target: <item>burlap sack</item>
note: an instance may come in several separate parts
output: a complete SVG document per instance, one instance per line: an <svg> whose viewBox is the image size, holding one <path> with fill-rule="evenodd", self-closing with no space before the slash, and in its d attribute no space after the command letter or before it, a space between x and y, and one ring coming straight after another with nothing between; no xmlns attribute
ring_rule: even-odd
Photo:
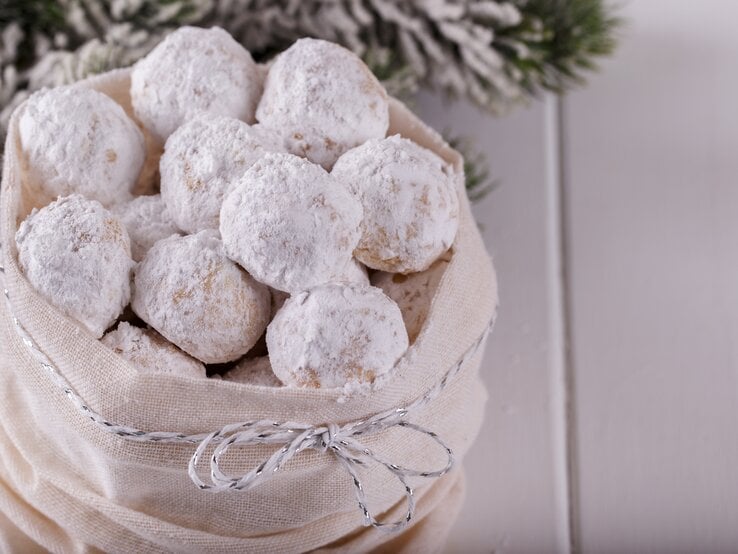
<svg viewBox="0 0 738 554"><path fill-rule="evenodd" d="M12 119L6 143L0 204L3 264L12 313L0 298L0 537L0 550L26 552L43 549L58 552L292 552L318 550L329 552L433 552L441 549L463 498L463 477L459 463L480 429L486 392L478 376L482 349L466 362L437 398L407 418L436 432L453 449L457 462L454 470L439 479L414 479L417 507L411 525L402 534L389 534L363 525L350 476L331 454L314 450L303 451L267 482L249 491L208 492L196 488L185 471L194 445L136 443L106 432L78 411L32 355L16 331L13 315L91 408L111 421L150 431L210 432L234 422L263 419L314 424L352 422L395 407L406 406L436 385L445 373L484 332L496 310L496 281L491 261L484 247L464 194L462 158L397 101L392 102L390 133L400 133L435 151L456 168L461 199L461 223L452 259L433 302L429 319L412 349L399 365L398 375L378 393L338 402L340 393L331 390L263 389L224 381L141 374L42 299L19 271L14 234L30 203L24 196L22 161L17 137L17 115ZM443 467L446 455L427 437L404 428L394 428L361 439L365 445L395 463L420 470ZM361 473L371 508L380 520L401 520L405 512L403 488L387 470L375 464ZM129 72L121 69L80 83L110 95L130 113ZM277 449L273 446L251 445L237 450L233 464L245 470L256 466Z"/></svg>

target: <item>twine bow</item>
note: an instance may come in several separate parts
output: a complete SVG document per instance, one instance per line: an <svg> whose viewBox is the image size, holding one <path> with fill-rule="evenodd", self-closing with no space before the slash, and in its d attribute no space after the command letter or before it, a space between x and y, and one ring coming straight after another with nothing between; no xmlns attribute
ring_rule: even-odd
<svg viewBox="0 0 738 554"><path fill-rule="evenodd" d="M331 423L324 426L314 427L291 423L277 423L263 420L259 421L228 425L204 438L199 444L189 463L188 472L191 479L200 489L218 492L229 490L248 490L273 477L288 461L304 450L311 449L332 454L341 464L352 479L356 499L364 517L364 525L392 531L403 529L412 519L415 505L413 488L407 483L410 477L437 478L450 471L454 464L453 452L434 432L404 420L408 412L404 409L395 409L362 421L340 426ZM385 459L364 446L357 437L373 434L391 427L403 427L428 436L443 448L447 456L447 463L442 469L434 471L422 471L405 468ZM372 463L381 465L394 476L404 488L407 511L403 519L389 523L379 522L369 511L363 486L357 470ZM235 476L226 474L221 468L221 461L232 446L253 444L282 444L281 448L260 464L243 475ZM209 446L218 444L210 456L210 483L203 482L196 469Z"/></svg>
<svg viewBox="0 0 738 554"><path fill-rule="evenodd" d="M248 490L272 478L290 460L301 452L310 449L333 455L351 477L357 502L362 512L364 525L391 532L403 530L413 518L415 506L414 492L407 480L412 477L439 478L454 467L453 450L432 431L406 420L406 416L436 398L466 362L476 354L494 323L494 318L478 338L436 384L422 396L405 407L391 409L363 420L351 422L341 426L332 423L316 426L290 422L282 423L264 420L230 424L215 432L190 435L176 432L160 431L148 432L109 421L88 406L28 333L13 313L9 292L5 288L4 295L18 335L45 371L76 408L105 431L135 442L158 442L198 444L188 464L188 476L202 491L221 492L232 490ZM400 427L428 436L445 450L447 457L447 464L441 470L425 471L405 468L382 457L363 445L359 439L394 427ZM391 473L403 487L407 510L403 519L392 522L380 522L369 512L363 485L358 472L358 467L367 467L371 464L378 464ZM231 447L247 446L257 444L277 444L282 446L258 466L241 475L234 476L226 474L221 467L221 463ZM198 465L210 447L214 448L210 458L210 483L203 481L198 471ZM0 275L5 273L4 267L0 264Z"/></svg>

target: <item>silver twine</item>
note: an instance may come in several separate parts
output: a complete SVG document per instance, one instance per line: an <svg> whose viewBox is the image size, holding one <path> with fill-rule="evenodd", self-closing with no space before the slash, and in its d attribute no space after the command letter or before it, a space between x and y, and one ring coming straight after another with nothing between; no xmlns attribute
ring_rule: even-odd
<svg viewBox="0 0 738 554"><path fill-rule="evenodd" d="M9 292L5 287L4 293L8 310L11 315L19 337L47 373L75 407L105 431L131 441L198 444L188 463L188 476L200 489L215 492L231 490L248 490L270 479L291 459L304 450L311 449L332 454L352 478L356 499L363 516L363 525L391 532L403 530L413 518L415 506L414 492L407 480L412 477L439 478L452 469L455 461L452 449L433 431L407 421L407 415L424 406L439 395L467 361L475 355L492 328L493 319L479 337L453 366L447 370L441 380L421 397L404 407L391 409L362 420L340 425L331 423L315 426L297 423L262 420L230 424L214 432L189 435L183 433L162 431L145 431L111 422L89 407L32 338L13 313ZM441 470L423 471L406 468L385 459L362 444L359 439L395 427L400 427L428 436L444 450L447 456L447 463ZM393 522L379 522L368 509L364 488L357 469L373 463L382 466L394 476L404 488L407 509L404 518ZM256 444L283 445L267 459L243 475L230 476L221 469L221 462L231 447ZM208 481L203 480L197 468L211 445L214 449L209 458L210 472ZM0 272L4 277L5 270L0 262Z"/></svg>

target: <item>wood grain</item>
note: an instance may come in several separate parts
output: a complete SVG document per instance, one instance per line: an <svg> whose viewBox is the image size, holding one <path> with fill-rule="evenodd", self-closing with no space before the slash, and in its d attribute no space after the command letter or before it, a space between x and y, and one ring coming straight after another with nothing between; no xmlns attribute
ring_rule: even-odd
<svg viewBox="0 0 738 554"><path fill-rule="evenodd" d="M568 268L571 277L577 444L579 545L582 552L734 552L738 550L738 324L738 34L738 3L730 0L699 2L655 0L627 3L623 13L629 20L620 51L585 91L572 95L566 103L567 176L567 230L571 246Z"/></svg>

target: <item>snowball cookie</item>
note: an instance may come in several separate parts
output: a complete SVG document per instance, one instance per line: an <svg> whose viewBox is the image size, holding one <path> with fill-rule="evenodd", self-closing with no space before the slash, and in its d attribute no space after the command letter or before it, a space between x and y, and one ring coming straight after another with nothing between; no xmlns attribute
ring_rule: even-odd
<svg viewBox="0 0 738 554"><path fill-rule="evenodd" d="M281 132L291 152L304 157L329 169L345 151L370 139L385 137L389 124L388 94L366 65L352 52L334 43L304 37L278 56L270 68L264 86L264 92L256 112L257 120L267 126Z"/></svg>
<svg viewBox="0 0 738 554"><path fill-rule="evenodd" d="M409 140L396 135L385 139L372 140L346 153L335 165L332 174L344 183L361 202L364 210L361 239L354 254L357 259L372 268L394 273L408 273L426 270L453 243L459 224L459 204L453 176L449 168L439 156Z"/></svg>
<svg viewBox="0 0 738 554"><path fill-rule="evenodd" d="M29 98L20 115L18 128L23 157L22 162L31 188L39 197L37 201L44 204L57 197L77 193L108 206L129 198L145 159L144 137L137 126L126 114L121 106L103 93L77 86L65 86L52 89L45 89L35 93Z"/></svg>
<svg viewBox="0 0 738 554"><path fill-rule="evenodd" d="M227 255L240 264L259 281L279 290L292 293L329 281L345 269L358 242L362 215L361 205L344 186L319 166L291 154L267 154L253 165L225 199L220 216L220 230Z"/></svg>
<svg viewBox="0 0 738 554"><path fill-rule="evenodd" d="M199 118L185 123L168 138L160 164L161 184L161 194L179 228L191 233L206 229L219 229L219 215L224 196L240 179L249 167L267 152L284 152L279 135L259 125L251 126L234 118L220 116L207 118Z"/></svg>
<svg viewBox="0 0 738 554"><path fill-rule="evenodd" d="M134 66L131 76L131 96L133 108L138 119L162 142L184 122L200 114L215 115L225 115L252 122L262 86L261 72L257 67L250 54L225 31L217 27L207 29L184 26L171 33L144 58Z"/></svg>
<svg viewBox="0 0 738 554"><path fill-rule="evenodd" d="M132 307L135 313L169 340L186 352L205 363L223 363L237 359L246 353L257 341L267 325L270 313L269 289L257 282L226 257L222 244L215 231L209 230L183 237L177 235L158 241L148 252L136 269Z"/></svg>
<svg viewBox="0 0 738 554"><path fill-rule="evenodd" d="M279 387L283 386L282 382L278 379L272 370L268 355L254 358L245 358L237 363L238 364L222 376L223 380L268 387Z"/></svg>
<svg viewBox="0 0 738 554"><path fill-rule="evenodd" d="M301 387L330 388L373 383L375 379L389 374L408 347L408 338L400 310L396 304L375 287L353 283L328 283L293 295L284 305L267 328L267 344L274 374L286 385Z"/></svg>
<svg viewBox="0 0 738 554"><path fill-rule="evenodd" d="M172 220L170 213L163 201L160 194L147 196L139 196L131 201L116 205L111 210L125 226L130 236L132 257L136 261L142 260L146 253L157 241L178 233L179 229Z"/></svg>
<svg viewBox="0 0 738 554"><path fill-rule="evenodd" d="M33 287L51 304L68 316L76 320L98 339L111 326L129 302L131 273L134 263L131 258L129 237L123 224L97 201L89 200L77 193L57 200L40 210L33 210L16 232L19 265Z"/></svg>
<svg viewBox="0 0 738 554"><path fill-rule="evenodd" d="M433 263L430 268L422 272L407 274L395 274L383 272L376 272L371 278L372 285L382 289L387 296L397 303L402 313L404 322L409 336L410 344L414 343L422 328L427 318L433 298L443 275L448 265L448 257L444 257Z"/></svg>
<svg viewBox="0 0 738 554"><path fill-rule="evenodd" d="M121 321L116 330L108 332L100 341L127 360L138 370L145 373L165 373L184 377L207 378L206 370L204 365L180 350L152 329L142 329Z"/></svg>

